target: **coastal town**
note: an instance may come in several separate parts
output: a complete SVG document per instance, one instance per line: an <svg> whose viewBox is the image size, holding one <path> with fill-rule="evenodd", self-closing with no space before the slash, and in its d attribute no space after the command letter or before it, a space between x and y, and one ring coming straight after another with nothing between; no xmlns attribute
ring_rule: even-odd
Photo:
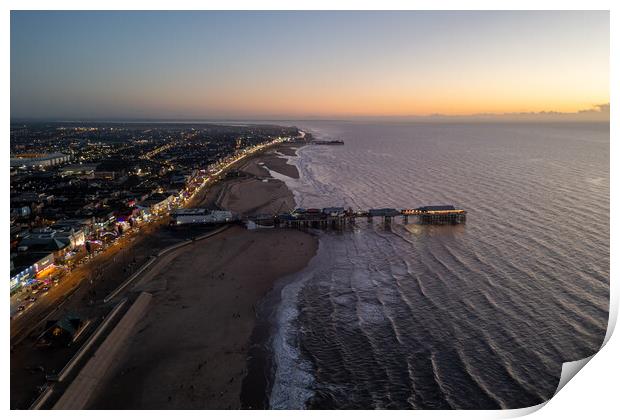
<svg viewBox="0 0 620 420"><path fill-rule="evenodd" d="M149 267L156 257L195 241L221 233L213 223L170 227L179 214L196 212L216 218L230 209L241 215L249 210L229 200L229 186L244 182L244 203L272 212L272 205L293 207L292 195L280 180L270 179L266 170L256 160L270 162L271 167L290 169L278 156L272 155L276 149L286 151L288 147L304 144L310 136L294 127L263 125L175 124L134 124L91 124L87 127L65 124L13 125L11 144L11 354L12 408L37 408L59 396L100 341L104 334L128 308L122 306L139 298L126 287L139 276L153 275L160 267ZM240 231L231 230L237 237L247 241Z"/></svg>
<svg viewBox="0 0 620 420"><path fill-rule="evenodd" d="M44 293L63 279L66 274L129 235L136 234L146 225L160 222L176 209L186 206L201 188L218 178L232 164L264 148L298 135L297 129L269 126L210 126L160 125L155 127L136 124L88 125L35 124L13 126L11 133L11 193L10 204L11 226L11 318L18 316L36 303L37 293Z"/></svg>
<svg viewBox="0 0 620 420"><path fill-rule="evenodd" d="M175 209L182 207L207 183L218 177L231 164L267 146L296 134L295 130L272 127L234 127L214 126L205 128L169 127L148 128L137 126L48 126L16 127L11 131L11 292L46 290L53 283L61 280L65 273L124 236L139 231L142 226L167 216ZM25 310L37 297L15 298L12 315Z"/></svg>

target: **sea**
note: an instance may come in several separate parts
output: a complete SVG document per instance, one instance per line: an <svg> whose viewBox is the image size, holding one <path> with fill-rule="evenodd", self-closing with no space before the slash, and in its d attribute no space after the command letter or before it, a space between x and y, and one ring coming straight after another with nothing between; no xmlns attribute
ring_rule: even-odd
<svg viewBox="0 0 620 420"><path fill-rule="evenodd" d="M344 145L307 145L288 161L299 168L300 179L281 177L294 192L298 207L411 208L428 205L454 205L467 211L467 224L452 226L424 226L396 217L389 226L377 218L370 224L365 218L341 231L313 231L320 238L317 254L305 269L283 280L272 296L266 345L269 354L265 406L274 409L388 408L401 409L508 409L529 407L551 399L558 385L563 363L588 357L600 348L606 333L609 304L610 235L609 226L609 124L593 123L469 122L417 122L387 123L317 121L296 123L319 140L344 140Z"/></svg>

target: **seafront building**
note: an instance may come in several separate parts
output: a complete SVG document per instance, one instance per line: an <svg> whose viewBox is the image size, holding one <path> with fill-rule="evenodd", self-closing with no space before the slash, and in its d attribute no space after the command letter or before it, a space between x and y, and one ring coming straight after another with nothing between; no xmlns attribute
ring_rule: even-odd
<svg viewBox="0 0 620 420"><path fill-rule="evenodd" d="M193 208L189 209L180 209L173 212L171 224L177 225L198 224L218 224L231 222L235 220L232 213L233 212L220 210L210 210L199 208Z"/></svg>
<svg viewBox="0 0 620 420"><path fill-rule="evenodd" d="M58 165L69 162L71 160L71 156L60 153L41 154L31 153L13 156L10 158L10 167L15 167L32 168L36 167L45 168Z"/></svg>

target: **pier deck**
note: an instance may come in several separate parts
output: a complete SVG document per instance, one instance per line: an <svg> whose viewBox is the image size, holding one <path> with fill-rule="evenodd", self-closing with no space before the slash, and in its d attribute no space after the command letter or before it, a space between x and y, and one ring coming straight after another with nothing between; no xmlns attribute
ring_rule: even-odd
<svg viewBox="0 0 620 420"><path fill-rule="evenodd" d="M383 218L384 223L391 224L394 218L401 217L405 224L409 223L411 217L418 223L428 225L461 224L466 222L466 211L450 205L430 206L408 209L381 208L355 211L350 208L345 210L341 207L329 207L321 209L296 209L292 212L275 215L248 216L245 220L263 226L285 227L292 228L340 228L348 224L353 223L359 218L364 218L371 222L376 218Z"/></svg>

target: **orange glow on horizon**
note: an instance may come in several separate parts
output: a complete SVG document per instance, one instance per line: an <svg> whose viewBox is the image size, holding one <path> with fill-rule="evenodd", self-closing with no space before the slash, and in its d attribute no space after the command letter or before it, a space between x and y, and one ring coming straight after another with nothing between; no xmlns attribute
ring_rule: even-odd
<svg viewBox="0 0 620 420"><path fill-rule="evenodd" d="M605 80L597 89L578 88L568 91L561 85L542 88L541 83L533 84L511 85L502 81L495 81L484 86L479 83L442 88L434 86L423 87L397 86L379 83L363 86L355 84L343 85L337 88L330 83L324 86L300 85L290 87L262 85L238 86L233 89L203 89L176 84L150 89L147 97L135 95L131 88L124 92L125 100L133 108L140 108L149 113L163 115L182 115L197 118L219 115L252 115L260 117L278 116L339 118L346 117L427 116L437 114L453 116L464 116L484 114L537 113L543 112L576 113L609 103L608 87Z"/></svg>

